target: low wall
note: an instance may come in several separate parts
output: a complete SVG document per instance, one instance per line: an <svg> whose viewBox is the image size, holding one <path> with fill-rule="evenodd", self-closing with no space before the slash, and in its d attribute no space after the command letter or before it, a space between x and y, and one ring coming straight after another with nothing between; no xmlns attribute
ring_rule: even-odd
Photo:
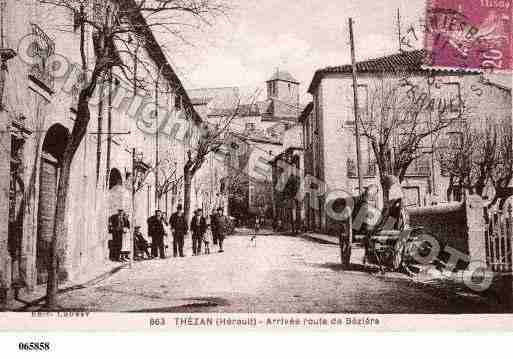
<svg viewBox="0 0 513 359"><path fill-rule="evenodd" d="M469 255L469 250L466 212L464 203L454 202L455 203L441 204L433 206L414 208L408 208L408 212L410 216L410 226L422 226L438 240L442 248L447 245L464 253Z"/></svg>

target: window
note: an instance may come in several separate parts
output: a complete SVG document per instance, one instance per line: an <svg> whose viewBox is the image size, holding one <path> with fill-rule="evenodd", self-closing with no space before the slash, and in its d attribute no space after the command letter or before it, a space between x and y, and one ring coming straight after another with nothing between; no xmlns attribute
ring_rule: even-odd
<svg viewBox="0 0 513 359"><path fill-rule="evenodd" d="M463 133L458 131L451 131L446 133L439 146L440 150L448 154L453 154L457 153L463 150L462 146L464 141L463 137ZM441 171L441 175L445 177L449 177L450 175L448 168L444 165L442 160ZM449 155L450 159L451 155Z"/></svg>
<svg viewBox="0 0 513 359"><path fill-rule="evenodd" d="M408 176L429 176L431 172L431 168L430 155L426 154L422 154L421 156L413 160L413 161L408 168L406 172L407 177Z"/></svg>
<svg viewBox="0 0 513 359"><path fill-rule="evenodd" d="M366 137L360 136L360 142L361 154L362 162L363 176L368 177L374 177L376 174L376 163L374 159L374 153L370 141ZM352 156L348 158L347 165L347 177L356 177L358 174L357 162L356 147L356 136L354 135L352 136L353 141L350 145Z"/></svg>
<svg viewBox="0 0 513 359"><path fill-rule="evenodd" d="M448 141L447 145L451 148L456 148L461 147L461 146L463 142L463 133L458 131L447 132L447 141Z"/></svg>
<svg viewBox="0 0 513 359"><path fill-rule="evenodd" d="M413 186L409 187L404 185L403 190L403 191L405 203L406 206L419 206L420 204L420 192L419 187Z"/></svg>
<svg viewBox="0 0 513 359"><path fill-rule="evenodd" d="M277 95L277 91L276 82L274 81L272 81L268 83L268 88L269 96L275 96Z"/></svg>
<svg viewBox="0 0 513 359"><path fill-rule="evenodd" d="M253 123L246 123L245 126L245 131L249 131L248 132L256 130L255 129L255 124Z"/></svg>

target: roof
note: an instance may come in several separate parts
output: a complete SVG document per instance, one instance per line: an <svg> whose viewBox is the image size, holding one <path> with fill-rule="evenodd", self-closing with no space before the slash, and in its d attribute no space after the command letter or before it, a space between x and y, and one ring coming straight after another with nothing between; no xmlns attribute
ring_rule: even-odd
<svg viewBox="0 0 513 359"><path fill-rule="evenodd" d="M223 104L223 106L215 105L211 106L210 110L208 113L208 117L214 117L231 116L235 113L239 117L252 117L261 116L265 114L269 113L269 107L270 103L269 99L264 101L258 101L254 103L246 104L239 104L235 103L227 104Z"/></svg>
<svg viewBox="0 0 513 359"><path fill-rule="evenodd" d="M405 72L412 73L424 73L451 74L479 74L480 72L476 70L455 69L441 68L430 68L425 66L425 60L427 52L424 50L415 50L411 51L407 51L378 58L361 61L356 63L356 69L358 73L401 73ZM308 90L312 95L321 80L326 74L343 73L352 74L352 64L347 64L342 66L328 67L316 71Z"/></svg>
<svg viewBox="0 0 513 359"><path fill-rule="evenodd" d="M177 94L179 94L186 108L186 112L190 114L193 120L197 122L201 122L201 116L196 112L188 95L179 78L174 70L167 60L165 55L153 34L145 19L139 10L139 7L134 0L116 0L120 5L127 8L136 10L138 11L126 11L127 17L133 26L134 32L143 37L144 39L144 45L147 52L152 61L161 69L162 76L173 86Z"/></svg>
<svg viewBox="0 0 513 359"><path fill-rule="evenodd" d="M278 69L277 69L273 75L267 82L278 80L299 84L299 83L290 73L286 71L282 71Z"/></svg>
<svg viewBox="0 0 513 359"><path fill-rule="evenodd" d="M247 141L253 142L262 143L279 146L283 145L282 144L281 138L277 139L271 138L268 136L259 132L260 133L253 132L249 134L246 134L234 131L230 131L230 134L242 140Z"/></svg>
<svg viewBox="0 0 513 359"><path fill-rule="evenodd" d="M236 101L239 97L239 87L218 87L216 88L203 88L191 89L187 90L193 104L194 105L207 105L213 100L219 101L219 99L225 99L228 101L234 100Z"/></svg>

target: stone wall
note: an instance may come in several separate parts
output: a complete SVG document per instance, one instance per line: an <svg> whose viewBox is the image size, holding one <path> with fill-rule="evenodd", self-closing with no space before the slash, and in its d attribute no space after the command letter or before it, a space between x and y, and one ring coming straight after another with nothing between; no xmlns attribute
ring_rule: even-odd
<svg viewBox="0 0 513 359"><path fill-rule="evenodd" d="M442 204L435 206L431 206L419 208L409 208L408 210L410 217L410 225L414 227L417 226L422 226L438 240L442 248L447 245L464 253L468 254L469 252L467 227L465 207L464 203L454 202L455 203Z"/></svg>
<svg viewBox="0 0 513 359"><path fill-rule="evenodd" d="M486 226L484 214L485 203L479 196L466 193L464 202L455 202L420 208L412 208L408 211L410 215L410 222L411 226L422 226L437 239L442 251L439 257L443 262L447 262L450 256L453 251L443 250L446 246L458 251L459 253L467 255L469 257L459 256L464 261L459 261L457 267L466 267L468 261L485 264L486 258L485 230Z"/></svg>

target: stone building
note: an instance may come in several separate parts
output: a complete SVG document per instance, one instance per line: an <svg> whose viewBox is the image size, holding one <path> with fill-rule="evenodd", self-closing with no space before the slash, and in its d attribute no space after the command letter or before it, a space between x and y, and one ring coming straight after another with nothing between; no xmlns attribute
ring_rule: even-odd
<svg viewBox="0 0 513 359"><path fill-rule="evenodd" d="M76 110L78 87L76 64L81 63L79 44L80 33L72 13L60 7L51 7L37 1L8 1L1 9L3 29L0 50L1 59L0 96L0 139L2 154L0 160L0 287L4 296L14 286L30 289L46 281L46 262L53 229L57 184L63 151L73 127ZM88 132L78 148L72 164L66 221L66 237L65 250L60 267L62 279L73 279L101 267L108 258L107 217L122 207L131 215L132 154L135 150L138 165L146 172L135 198L134 221L145 229L146 219L156 207L170 212L181 199L180 179L186 147L195 145L168 129L171 123L162 123L157 135L150 116L143 109L157 109L171 113L173 118L196 132L201 121L179 79L141 15L130 18L140 40L140 55L155 69L150 79L156 79L154 90L143 94L133 92L132 87L119 80L122 76L115 69L100 86L91 106L91 119L88 126ZM156 191L174 167L175 177L166 190ZM88 35L85 50L88 59L95 53ZM98 16L112 3L101 2Z"/></svg>
<svg viewBox="0 0 513 359"><path fill-rule="evenodd" d="M401 53L357 63L359 108L359 113L365 123L374 123L370 117L372 105L379 94L375 89L394 87L406 92L413 88L430 105L444 108L444 121L450 121L451 125L441 131L436 141L428 138L422 144L418 157L408 168L402 184L408 205L420 206L450 201L447 197L448 179L441 170L437 158L431 149L441 141L458 135L458 124L470 123L474 126L480 126L488 121L511 120L511 85L503 85L490 80L480 71L469 71L461 69L430 69L423 66L424 52L419 50ZM355 194L358 190L356 156L352 71L351 64L317 70L307 91L313 96L313 101L304 110L300 118L303 128L305 155L305 176L311 176L319 183L306 190L305 210L308 227L313 230L325 230L329 225L324 201L330 192L341 191L348 194ZM361 142L361 152L364 187L374 183L380 186L374 153L368 140L362 135ZM317 209L309 206L311 196L318 197L322 203ZM402 129L392 131L393 141L401 141ZM427 122L430 110L419 113L420 118Z"/></svg>
<svg viewBox="0 0 513 359"><path fill-rule="evenodd" d="M258 91L246 94L237 87L204 88L188 90L192 101L197 112L207 121L214 123L233 117L230 122L230 135L226 140L226 149L224 166L226 170L222 184L228 188L229 214L238 216L243 221L257 214L261 216L272 214L272 197L271 188L272 174L270 162L281 150L283 135L286 130L297 123L299 112L299 82L287 71L277 70L266 82L266 97L262 100L258 98Z"/></svg>
<svg viewBox="0 0 513 359"><path fill-rule="evenodd" d="M301 174L306 172L304 158L303 135L303 128L300 123L291 127L284 132L282 150L272 161L273 205L273 217L279 223L281 223L279 230L283 230L295 232L301 231L304 227L305 223L305 207L303 203L304 197L301 182L303 177ZM282 163L286 164L294 169L295 173L288 178L286 183L280 183L284 171L289 171L289 167L283 168ZM301 115L299 120L301 123Z"/></svg>

